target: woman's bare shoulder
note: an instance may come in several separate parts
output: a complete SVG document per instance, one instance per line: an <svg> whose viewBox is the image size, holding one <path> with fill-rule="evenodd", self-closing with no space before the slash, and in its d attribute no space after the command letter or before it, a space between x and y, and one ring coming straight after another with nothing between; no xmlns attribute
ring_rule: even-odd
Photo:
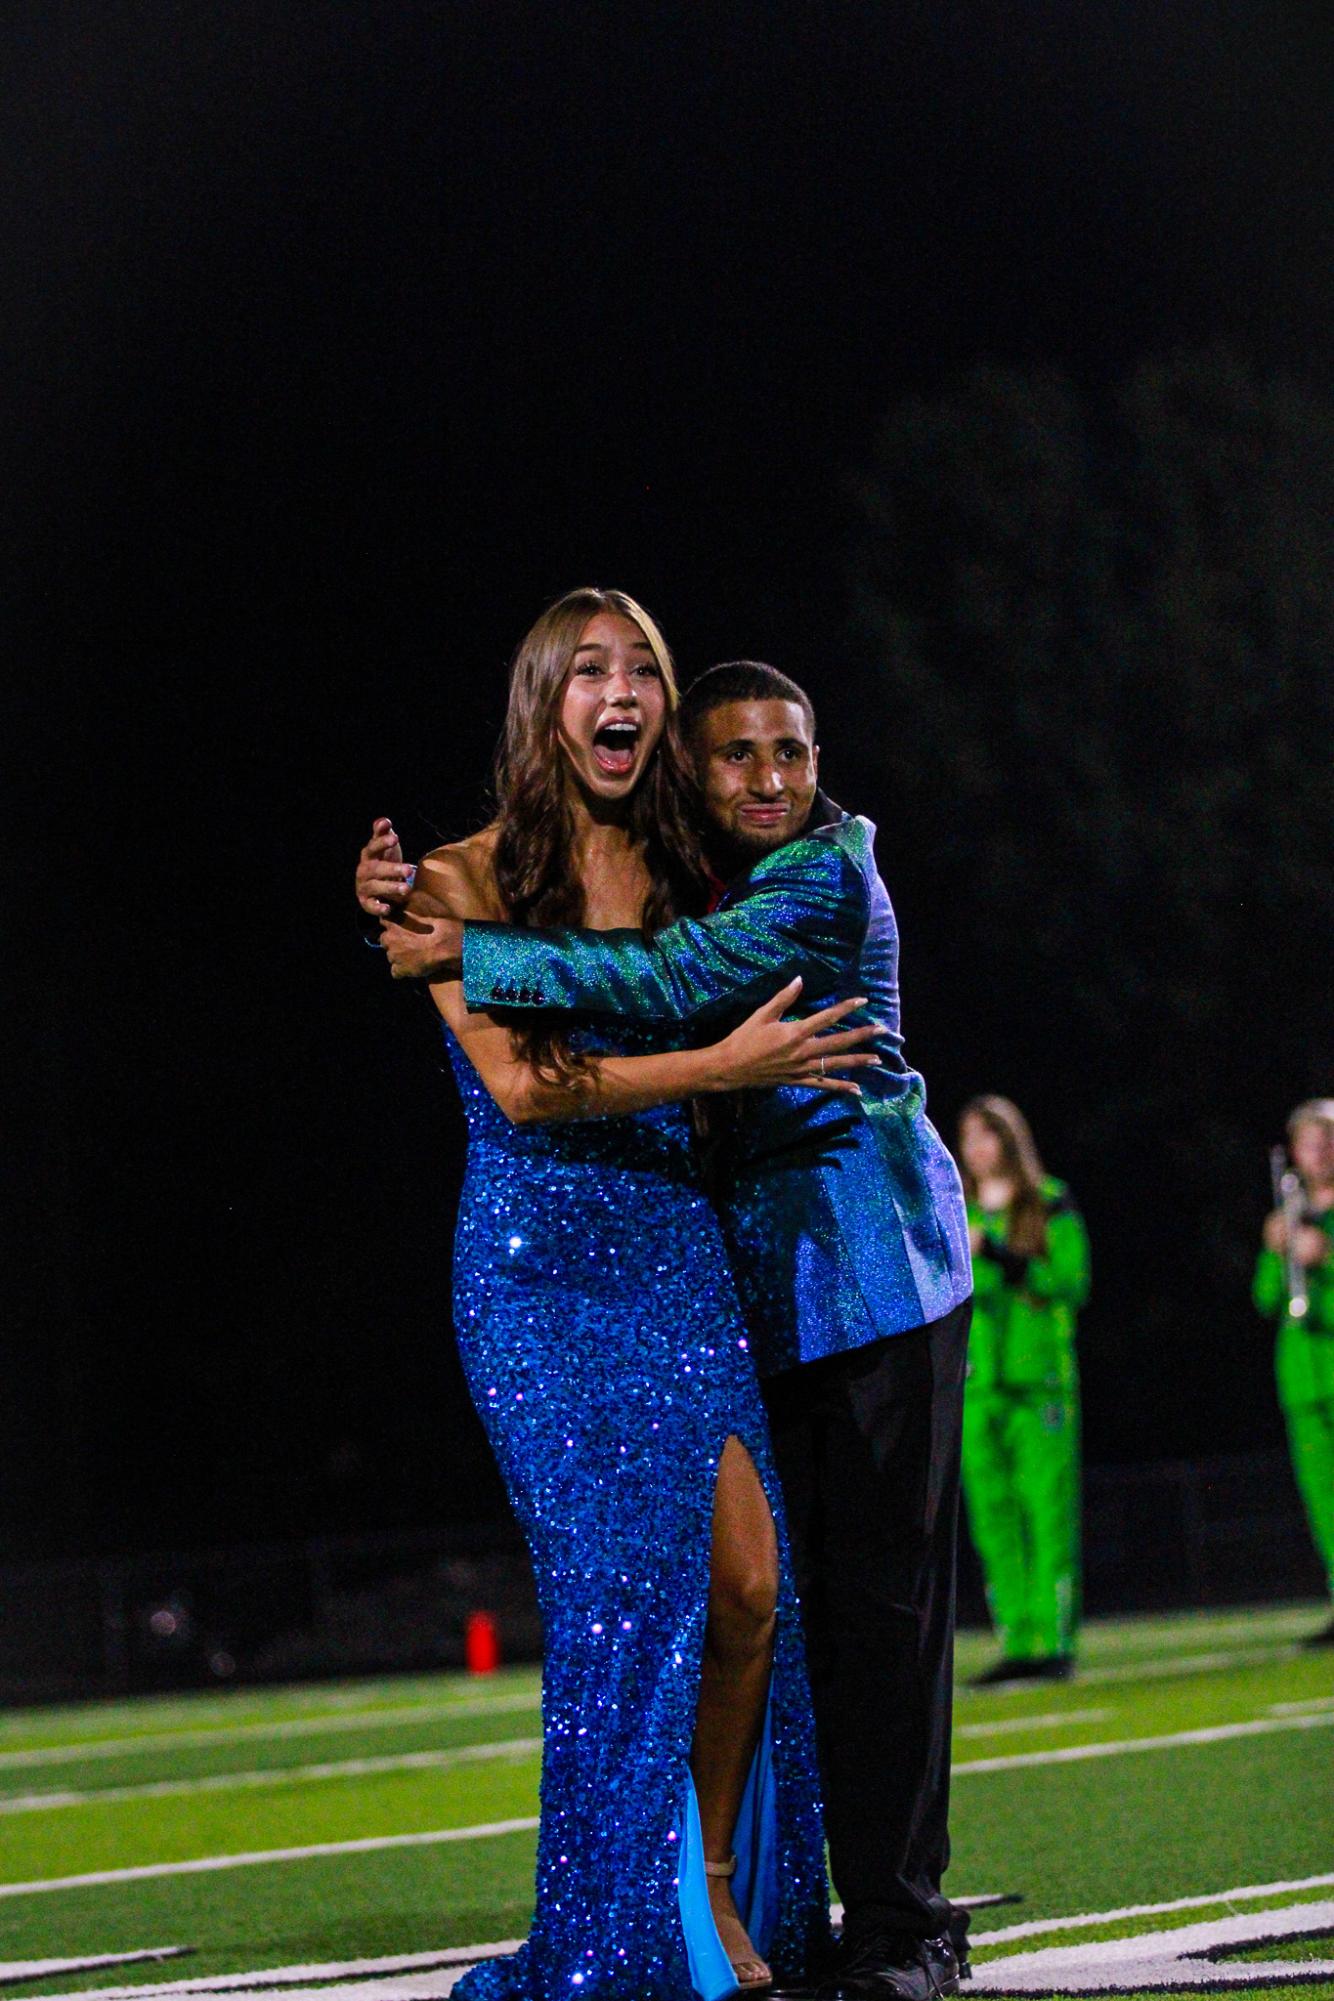
<svg viewBox="0 0 1334 2001"><path fill-rule="evenodd" d="M416 889L425 895L438 897L455 915L463 917L500 919L504 914L496 892L493 865L496 829L488 827L464 840L442 846L423 856L418 866Z"/></svg>

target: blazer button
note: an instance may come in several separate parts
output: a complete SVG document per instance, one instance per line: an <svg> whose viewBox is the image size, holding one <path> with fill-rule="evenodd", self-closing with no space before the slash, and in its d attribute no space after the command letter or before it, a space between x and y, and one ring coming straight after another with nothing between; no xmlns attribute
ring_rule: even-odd
<svg viewBox="0 0 1334 2001"><path fill-rule="evenodd" d="M532 1000L535 1005L543 1004L544 994L541 989L535 988L532 994Z"/></svg>
<svg viewBox="0 0 1334 2001"><path fill-rule="evenodd" d="M503 1001L504 997L503 989L499 983L494 983L491 992L491 998L498 1002Z"/></svg>

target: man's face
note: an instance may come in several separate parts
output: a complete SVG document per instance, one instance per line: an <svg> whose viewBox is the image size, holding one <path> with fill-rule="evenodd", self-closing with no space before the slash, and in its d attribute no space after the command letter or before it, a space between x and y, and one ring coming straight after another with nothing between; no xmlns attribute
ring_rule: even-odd
<svg viewBox="0 0 1334 2001"><path fill-rule="evenodd" d="M784 845L799 834L811 812L817 788L818 755L805 714L798 704L783 700L765 699L728 702L704 714L693 734L692 747L711 834L743 859L754 859Z"/></svg>

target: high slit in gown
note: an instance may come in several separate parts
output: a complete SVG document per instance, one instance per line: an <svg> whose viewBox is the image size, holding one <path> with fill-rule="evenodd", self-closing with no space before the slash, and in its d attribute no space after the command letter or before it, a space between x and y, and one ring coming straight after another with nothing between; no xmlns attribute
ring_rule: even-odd
<svg viewBox="0 0 1334 2001"><path fill-rule="evenodd" d="M757 1949L786 1972L804 1970L828 1939L827 1895L810 1702L780 1499L760 1398L719 1231L698 1180L686 1107L673 1105L632 1117L514 1127L496 1106L454 1039L445 1033L470 1132L455 1244L454 1311L462 1363L532 1555L545 1634L541 1808L533 1930L517 1955L479 1963L454 1990L468 2001L716 2001L735 1985L709 1912L698 1813L689 1767L708 1600L714 1491L724 1443L735 1436L753 1459L776 1522L781 1572L773 1670L766 1719L737 1829L734 1898ZM616 1043L623 1052L653 1046L627 1028Z"/></svg>

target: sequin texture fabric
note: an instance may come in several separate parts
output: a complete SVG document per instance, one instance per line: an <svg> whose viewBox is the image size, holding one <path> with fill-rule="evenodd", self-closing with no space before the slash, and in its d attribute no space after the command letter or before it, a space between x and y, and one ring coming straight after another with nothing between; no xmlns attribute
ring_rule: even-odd
<svg viewBox="0 0 1334 2001"><path fill-rule="evenodd" d="M857 995L868 999L865 1017L880 1027L881 1068L858 1073L863 1095L855 1101L795 1086L741 1094L721 1197L741 1294L760 1374L774 1373L940 1319L971 1294L972 1278L962 1191L955 1165L926 1115L924 1080L905 1062L900 1020L897 925L874 859L874 826L830 807L832 819L764 857L728 887L714 914L678 920L646 945L638 932L539 931L470 922L464 929L463 990L469 1007L504 1003L654 1024L700 1039L734 1023L800 972L804 982L798 1013Z"/></svg>
<svg viewBox="0 0 1334 2001"><path fill-rule="evenodd" d="M813 1727L780 1503L762 1409L719 1231L698 1182L685 1110L675 1106L627 1119L513 1127L497 1109L455 1041L446 1036L470 1131L456 1239L453 1304L462 1362L532 1554L545 1630L542 1799L533 1930L519 1954L476 1966L455 1990L466 2001L691 2001L677 1878L706 1613L714 1484L724 1442L734 1434L752 1455L778 1524L782 1573L771 1709L780 1905L769 1956L786 1969L801 1970L828 1935Z"/></svg>

